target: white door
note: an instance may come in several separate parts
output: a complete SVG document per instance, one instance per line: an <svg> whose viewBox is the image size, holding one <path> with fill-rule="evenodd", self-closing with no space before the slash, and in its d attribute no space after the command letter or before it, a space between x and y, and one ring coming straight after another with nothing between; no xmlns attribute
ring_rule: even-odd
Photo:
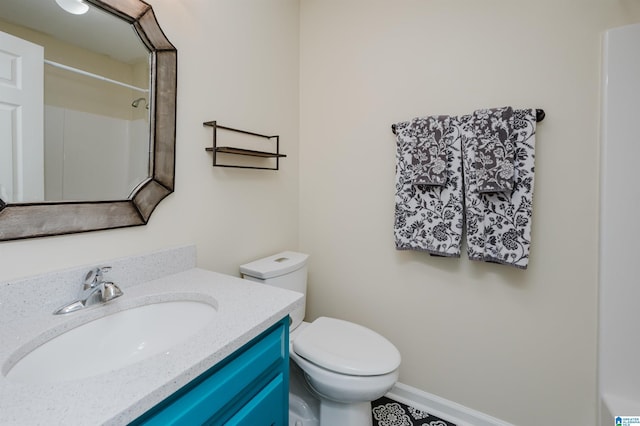
<svg viewBox="0 0 640 426"><path fill-rule="evenodd" d="M44 200L44 140L43 135L44 51L43 47L0 31L0 198L9 203Z"/></svg>

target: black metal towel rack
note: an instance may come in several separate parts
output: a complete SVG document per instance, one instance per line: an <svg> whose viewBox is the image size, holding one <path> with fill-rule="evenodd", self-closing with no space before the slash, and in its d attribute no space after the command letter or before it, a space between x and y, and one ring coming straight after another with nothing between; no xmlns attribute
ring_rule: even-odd
<svg viewBox="0 0 640 426"><path fill-rule="evenodd" d="M542 109L536 109L536 122L539 122L543 121L546 115L545 111ZM396 134L396 124L392 124L391 127L393 133Z"/></svg>

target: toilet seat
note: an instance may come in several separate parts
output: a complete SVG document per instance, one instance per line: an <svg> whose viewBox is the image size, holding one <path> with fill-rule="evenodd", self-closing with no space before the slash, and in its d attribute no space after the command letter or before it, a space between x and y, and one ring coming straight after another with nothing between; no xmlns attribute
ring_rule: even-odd
<svg viewBox="0 0 640 426"><path fill-rule="evenodd" d="M388 374L398 369L400 362L400 354L393 344L377 333L365 327L346 321L333 318L321 317L302 329L292 343L293 351L299 356L325 369L336 373L355 376L374 376Z"/></svg>

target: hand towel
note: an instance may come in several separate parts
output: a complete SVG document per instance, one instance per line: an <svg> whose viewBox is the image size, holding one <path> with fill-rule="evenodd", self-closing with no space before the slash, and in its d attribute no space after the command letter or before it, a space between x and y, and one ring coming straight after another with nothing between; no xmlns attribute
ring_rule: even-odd
<svg viewBox="0 0 640 426"><path fill-rule="evenodd" d="M449 126L443 136L446 148L446 183L442 186L414 185L415 172L413 168L413 156L417 141L410 121L396 124L397 141L395 211L394 231L396 248L400 250L416 250L425 251L435 255L450 257L459 257L463 223L463 194L461 141L458 126Z"/></svg>
<svg viewBox="0 0 640 426"><path fill-rule="evenodd" d="M444 135L448 130L450 123L450 118L446 116L442 116L434 117L430 116L423 118L417 118L412 121L410 126L416 140L412 162L415 171L414 184L421 185L444 186L446 183L447 171L446 173L447 151Z"/></svg>
<svg viewBox="0 0 640 426"><path fill-rule="evenodd" d="M471 260L481 260L509 265L525 270L528 265L531 240L531 227L533 200L536 115L534 109L513 109L513 129L515 169L513 188L512 192L482 193L478 190L478 183L474 173L474 164L477 151L475 134L475 115L468 115L461 118L465 197L465 208L468 255Z"/></svg>
<svg viewBox="0 0 640 426"><path fill-rule="evenodd" d="M472 168L477 184L479 193L496 192L505 192L513 190L514 174L514 140L512 139L513 111L511 107L494 108L474 111L474 135L477 145L477 150Z"/></svg>

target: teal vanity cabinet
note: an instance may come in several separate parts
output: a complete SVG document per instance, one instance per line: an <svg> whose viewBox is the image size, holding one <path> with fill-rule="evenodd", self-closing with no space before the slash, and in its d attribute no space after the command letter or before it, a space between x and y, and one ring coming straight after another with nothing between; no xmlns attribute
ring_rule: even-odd
<svg viewBox="0 0 640 426"><path fill-rule="evenodd" d="M131 423L131 425L209 425L286 426L288 422L289 352L289 319L286 317L225 359L205 372Z"/></svg>

